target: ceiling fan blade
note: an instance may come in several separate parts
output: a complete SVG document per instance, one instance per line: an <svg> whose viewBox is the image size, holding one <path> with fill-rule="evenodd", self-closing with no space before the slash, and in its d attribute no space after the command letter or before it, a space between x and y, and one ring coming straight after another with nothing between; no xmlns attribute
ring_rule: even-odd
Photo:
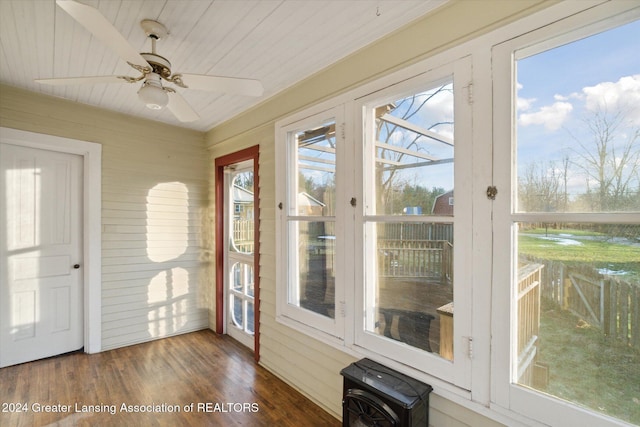
<svg viewBox="0 0 640 427"><path fill-rule="evenodd" d="M200 117L179 93L175 92L168 92L169 97L169 101L167 107L174 115L176 118L182 122L192 122L198 120Z"/></svg>
<svg viewBox="0 0 640 427"><path fill-rule="evenodd" d="M43 84L58 86L67 85L90 84L103 83L118 83L127 81L125 77L121 76L90 76L86 77L80 77L60 78L38 79L33 80L38 83Z"/></svg>
<svg viewBox="0 0 640 427"><path fill-rule="evenodd" d="M56 2L60 7L98 39L127 62L143 67L149 67L149 65L144 59L129 43L115 27L95 8L70 0L57 0Z"/></svg>
<svg viewBox="0 0 640 427"><path fill-rule="evenodd" d="M242 95L251 96L261 96L263 93L263 86L259 80L216 76L192 74L181 74L182 81L188 88L192 89Z"/></svg>

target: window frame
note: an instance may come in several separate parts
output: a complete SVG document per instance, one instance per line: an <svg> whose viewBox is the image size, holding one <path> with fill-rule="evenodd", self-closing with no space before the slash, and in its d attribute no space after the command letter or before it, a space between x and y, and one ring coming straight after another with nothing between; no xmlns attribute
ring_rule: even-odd
<svg viewBox="0 0 640 427"><path fill-rule="evenodd" d="M276 252L279 258L276 270L276 318L278 322L353 355L382 358L390 366L407 363L407 357L415 362L414 376L437 383L468 399L471 386L471 299L472 277L463 267L471 256L471 188L472 112L471 90L472 82L472 58L455 52L436 62L437 66L431 66L430 61L416 65L290 116L276 123L276 198L283 208L276 206ZM454 299L458 298L458 316L454 316L455 328L454 362L416 349L404 351L405 359L394 356L405 344L398 342L384 342L387 351L380 351L377 344L357 339L356 335L364 329L364 320L358 322L362 315L363 288L355 285L362 282L365 269L363 234L364 202L364 154L362 146L364 135L363 110L367 104L379 99L419 90L452 76L457 88L454 93L455 116L460 118L456 127L456 138L466 139L467 154L463 150L456 161L454 184L460 183L459 193L468 201L458 205L460 219L466 217L467 226L454 228L454 239L461 242L454 257L459 284L454 287ZM335 116L337 131L342 139L342 161L337 157L336 175L340 173L342 186L336 185L336 231L350 237L342 239L335 249L354 256L350 258L337 256L336 289L336 321L333 326L313 313L287 304L287 279L296 274L289 259L287 249L290 234L286 219L295 217L288 214L291 200L288 163L291 159L289 135L324 121ZM402 222L454 221L453 216L425 216L420 217L402 216ZM352 198L356 200L354 207L350 202Z"/></svg>
<svg viewBox="0 0 640 427"><path fill-rule="evenodd" d="M469 95L472 79L471 57L465 56L431 69L419 75L379 90L358 99L355 104L356 115L353 122L359 127L354 135L355 157L363 171L356 178L361 204L356 213L354 242L356 253L364 258L358 262L362 267L356 270L356 276L354 288L355 296L355 319L359 319L354 326L355 337L354 345L365 350L372 351L385 358L413 366L420 366L421 370L466 390L471 390L471 366L469 354L469 337L473 336L470 316L471 308L471 282L470 273L464 267L469 258L472 238L471 227L471 176L472 114ZM425 222L454 223L454 283L453 288L456 311L454 318L454 359L450 360L388 339L368 331L365 323L367 291L372 292L375 286L374 269L366 268L366 251L371 252L372 245L366 243L366 229L378 223L421 223ZM390 215L374 213L375 197L374 184L371 179L375 162L371 155L376 150L371 145L374 137L371 133L374 125L371 121L372 109L390 100L417 93L450 79L454 88L454 124L455 130L454 187L464 202L454 210L454 216L414 215Z"/></svg>
<svg viewBox="0 0 640 427"><path fill-rule="evenodd" d="M625 14L635 8L636 15L640 9L636 3L599 0L585 0L580 2L564 2L546 7L475 38L453 46L449 45L423 59L370 81L276 121L275 127L276 165L276 313L278 322L354 357L371 357L399 371L431 384L438 395L478 414L507 425L561 425L575 421L589 426L598 421L604 426L625 425L625 423L577 406L522 389L514 391L510 381L511 330L509 325L512 315L510 288L512 258L510 249L512 244L510 203L511 187L510 165L505 159L511 151L511 76L495 53L497 48L541 31L557 31L556 35L578 31L583 27L619 17L621 25ZM285 272L282 268L283 256L281 234L278 230L282 214L277 205L282 199L283 160L278 153L283 141L282 127L317 113L340 105L344 106L345 125L342 131L348 141L361 130L355 117L360 114L356 106L366 96L420 75L466 56L471 56L473 89L468 95L472 103L473 132L470 136L473 162L470 166L472 191L469 202L473 211L471 228L474 238L467 265L471 272L469 317L473 328L470 337L455 336L462 344L466 338L473 338L473 353L470 359L470 386L467 390L440 376L438 372L425 370L422 366L408 366L356 344L353 332L358 318L351 309L358 300L354 289L344 289L342 313L345 326L342 340L285 316L278 307ZM346 202L352 197L363 201L363 191L354 177L363 176L362 164L348 165L354 193L341 195ZM363 256L347 240L345 253L353 253L354 265L363 265ZM496 185L500 192L493 202L486 196L487 185ZM354 281L362 280L353 269L344 273ZM580 214L581 221L592 221L592 214ZM617 216L620 221L632 221L631 214L625 217ZM349 216L350 209L344 209L342 214ZM530 45L535 45L539 40L531 40ZM460 207L460 196L455 204Z"/></svg>
<svg viewBox="0 0 640 427"><path fill-rule="evenodd" d="M343 106L338 105L328 108L322 108L312 112L307 111L300 117L292 117L289 123L277 126L276 162L276 170L282 172L276 177L282 206L277 208L279 218L276 224L276 252L280 258L276 274L279 285L276 297L276 317L278 321L301 330L307 334L320 336L323 341L340 342L344 339L344 318L341 314L341 306L344 300L344 275L349 273L344 271L344 257L336 256L335 299L335 313L334 318L327 317L289 303L289 290L290 280L298 280L297 263L297 251L288 250L295 242L297 234L292 231L296 224L306 221L333 221L337 231L343 228L344 215L337 201L342 199L343 185L338 185L344 180L348 180L348 175L343 172L344 167L341 154L345 149L344 133L340 131L344 126L344 111ZM292 145L292 135L331 120L335 121L336 131L336 196L335 216L316 216L300 215L296 212L297 188L292 188L292 180L297 181L297 163L293 165L297 148ZM336 239L335 252L339 254L345 251L342 239ZM295 172L290 169L295 166Z"/></svg>
<svg viewBox="0 0 640 427"><path fill-rule="evenodd" d="M640 18L640 8L629 3L611 2L592 7L572 15L563 17L548 25L540 25L528 32L521 32L505 42L495 44L492 48L492 70L494 85L493 99L494 155L493 161L494 183L505 196L497 198L494 204L492 302L493 307L510 307L503 315L493 310L492 334L495 344L491 354L492 364L496 368L491 377L493 394L491 408L502 413L516 413L549 425L590 425L596 418L601 426L626 426L625 422L519 385L512 380L516 368L515 359L517 306L514 301L514 292L517 279L517 233L516 224L520 222L552 222L637 224L637 213L616 212L582 213L568 212L564 213L520 212L516 210L517 199L516 140L516 61L576 40L623 25Z"/></svg>

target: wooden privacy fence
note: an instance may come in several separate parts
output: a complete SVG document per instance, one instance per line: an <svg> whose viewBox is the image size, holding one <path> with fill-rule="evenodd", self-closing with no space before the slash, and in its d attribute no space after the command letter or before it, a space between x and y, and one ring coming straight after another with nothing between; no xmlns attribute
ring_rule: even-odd
<svg viewBox="0 0 640 427"><path fill-rule="evenodd" d="M561 262L546 260L535 260L545 265L542 281L542 296L560 305L563 309L568 310L579 316L588 323L600 329L605 336L616 339L636 348L640 348L640 284L627 282L620 276L601 274L596 270L587 266L568 266Z"/></svg>
<svg viewBox="0 0 640 427"><path fill-rule="evenodd" d="M436 279L442 282L452 278L452 261L453 245L445 240L397 240L385 239L378 240L379 272L379 277L415 277Z"/></svg>

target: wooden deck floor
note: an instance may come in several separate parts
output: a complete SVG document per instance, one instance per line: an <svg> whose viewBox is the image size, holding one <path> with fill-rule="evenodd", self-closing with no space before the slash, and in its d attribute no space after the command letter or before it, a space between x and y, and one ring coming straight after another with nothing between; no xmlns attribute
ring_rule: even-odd
<svg viewBox="0 0 640 427"><path fill-rule="evenodd" d="M91 355L75 353L0 369L0 426L280 426L339 426L340 422L279 379L255 363L250 352L230 338L216 335L210 331L197 332Z"/></svg>

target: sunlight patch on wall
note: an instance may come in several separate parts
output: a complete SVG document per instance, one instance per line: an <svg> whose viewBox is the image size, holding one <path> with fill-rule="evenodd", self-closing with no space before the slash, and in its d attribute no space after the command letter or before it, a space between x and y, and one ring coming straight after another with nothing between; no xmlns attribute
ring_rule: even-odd
<svg viewBox="0 0 640 427"><path fill-rule="evenodd" d="M151 279L148 289L147 296L147 303L149 307L148 319L150 323L149 332L152 336L161 336L178 331L186 324L187 317L187 300L189 288L189 275L188 271L182 268L175 267L169 270L163 271L159 273Z"/></svg>
<svg viewBox="0 0 640 427"><path fill-rule="evenodd" d="M3 194L5 209L4 221L6 225L6 242L7 276L0 276L8 281L7 288L8 303L2 307L9 310L9 333L14 341L36 337L36 326L40 319L40 312L36 289L28 285L40 276L40 262L41 252L38 248L41 243L41 221L40 210L42 194L41 171L36 165L34 159L19 159L17 163L18 169L7 169L5 175L5 189Z"/></svg>
<svg viewBox="0 0 640 427"><path fill-rule="evenodd" d="M156 262L163 262L174 260L186 252L188 241L188 190L185 184L178 182L159 183L147 193L147 224L146 228L147 246L147 254L150 260Z"/></svg>
<svg viewBox="0 0 640 427"><path fill-rule="evenodd" d="M187 294L189 286L189 273L186 269L176 267L170 270L160 272L153 278L152 278L148 288L147 299L148 304L154 304L172 300Z"/></svg>

